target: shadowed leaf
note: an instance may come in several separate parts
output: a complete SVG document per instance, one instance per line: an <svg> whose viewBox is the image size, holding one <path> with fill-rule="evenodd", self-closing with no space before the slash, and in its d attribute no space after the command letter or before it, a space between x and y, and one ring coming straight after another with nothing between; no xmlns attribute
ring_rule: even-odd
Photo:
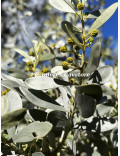
<svg viewBox="0 0 120 156"><path fill-rule="evenodd" d="M21 109L14 111L10 112L6 114L1 117L1 128L3 129L7 129L17 125L23 120L26 113L26 109L24 108L22 109Z"/></svg>

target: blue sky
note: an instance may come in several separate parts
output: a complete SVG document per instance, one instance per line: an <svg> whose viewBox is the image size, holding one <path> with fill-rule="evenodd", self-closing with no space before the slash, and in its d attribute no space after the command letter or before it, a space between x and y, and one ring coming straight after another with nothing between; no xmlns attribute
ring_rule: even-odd
<svg viewBox="0 0 120 156"><path fill-rule="evenodd" d="M102 28L103 30L103 37L106 37L113 36L114 40L117 41L118 39L118 8L117 10L109 20L104 24ZM112 1L114 0L106 0L106 3L105 8L106 8L113 4L114 3L118 1L116 0Z"/></svg>

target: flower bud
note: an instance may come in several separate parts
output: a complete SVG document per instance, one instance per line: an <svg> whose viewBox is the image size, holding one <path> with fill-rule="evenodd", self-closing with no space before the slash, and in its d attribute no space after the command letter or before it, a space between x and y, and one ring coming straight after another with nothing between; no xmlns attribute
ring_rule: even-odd
<svg viewBox="0 0 120 156"><path fill-rule="evenodd" d="M67 52L67 48L65 46L61 46L63 47L60 47L60 52L66 53Z"/></svg>
<svg viewBox="0 0 120 156"><path fill-rule="evenodd" d="M30 56L35 56L34 52L32 51L30 51L29 55L30 53Z"/></svg>
<svg viewBox="0 0 120 156"><path fill-rule="evenodd" d="M84 9L84 4L79 2L77 5L77 9L80 11Z"/></svg>
<svg viewBox="0 0 120 156"><path fill-rule="evenodd" d="M68 63L73 63L73 58L72 57L68 57L67 60Z"/></svg>
<svg viewBox="0 0 120 156"><path fill-rule="evenodd" d="M93 30L91 33L92 38L93 37L96 37L98 34L98 30Z"/></svg>
<svg viewBox="0 0 120 156"><path fill-rule="evenodd" d="M91 37L90 36L89 41L90 43L94 41L95 40Z"/></svg>
<svg viewBox="0 0 120 156"><path fill-rule="evenodd" d="M72 77L70 80L71 83L74 83L75 81L74 77L73 79Z"/></svg>
<svg viewBox="0 0 120 156"><path fill-rule="evenodd" d="M48 72L48 68L44 68L42 71L43 73L47 73Z"/></svg>
<svg viewBox="0 0 120 156"><path fill-rule="evenodd" d="M62 65L64 70L67 70L68 68L68 62L64 61L63 60Z"/></svg>
<svg viewBox="0 0 120 156"><path fill-rule="evenodd" d="M68 38L67 42L69 43L67 44L73 45L74 44L74 40L73 42L72 38Z"/></svg>
<svg viewBox="0 0 120 156"><path fill-rule="evenodd" d="M25 71L29 71L29 67L25 67Z"/></svg>
<svg viewBox="0 0 120 156"><path fill-rule="evenodd" d="M30 66L32 65L31 62L27 62L27 65Z"/></svg>
<svg viewBox="0 0 120 156"><path fill-rule="evenodd" d="M79 46L75 45L75 50L80 50Z"/></svg>

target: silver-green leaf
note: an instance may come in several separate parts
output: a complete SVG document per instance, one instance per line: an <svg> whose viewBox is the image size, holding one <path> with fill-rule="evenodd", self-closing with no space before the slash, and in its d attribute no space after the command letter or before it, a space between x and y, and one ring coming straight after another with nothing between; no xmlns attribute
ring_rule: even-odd
<svg viewBox="0 0 120 156"><path fill-rule="evenodd" d="M71 5L69 0L49 0L49 3L55 8L61 11L73 13L76 13L75 9L72 7L72 3Z"/></svg>
<svg viewBox="0 0 120 156"><path fill-rule="evenodd" d="M117 2L113 4L104 11L95 21L92 25L90 29L89 30L88 34L89 34L93 31L91 30L97 29L103 25L114 13L116 10L118 6L118 2Z"/></svg>
<svg viewBox="0 0 120 156"><path fill-rule="evenodd" d="M34 140L39 138L43 138L45 136L50 132L52 128L52 124L48 122L42 122L36 121L32 123L27 126L21 130L14 136L12 138L15 143L25 143L30 142Z"/></svg>

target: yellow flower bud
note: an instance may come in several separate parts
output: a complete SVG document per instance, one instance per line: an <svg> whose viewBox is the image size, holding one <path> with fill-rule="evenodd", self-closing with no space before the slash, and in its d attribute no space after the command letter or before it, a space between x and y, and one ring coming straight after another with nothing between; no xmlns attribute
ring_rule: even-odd
<svg viewBox="0 0 120 156"><path fill-rule="evenodd" d="M42 71L43 73L47 73L48 72L48 68L44 68Z"/></svg>
<svg viewBox="0 0 120 156"><path fill-rule="evenodd" d="M90 43L94 41L95 40L91 37L90 36L89 41Z"/></svg>
<svg viewBox="0 0 120 156"><path fill-rule="evenodd" d="M68 63L73 63L73 58L72 57L68 57L67 60Z"/></svg>
<svg viewBox="0 0 120 156"><path fill-rule="evenodd" d="M113 88L113 85L111 84L108 86L111 88Z"/></svg>
<svg viewBox="0 0 120 156"><path fill-rule="evenodd" d="M67 44L73 45L74 44L74 40L73 42L72 38L68 38L67 42L69 43Z"/></svg>
<svg viewBox="0 0 120 156"><path fill-rule="evenodd" d="M75 45L75 50L80 50L79 46Z"/></svg>
<svg viewBox="0 0 120 156"><path fill-rule="evenodd" d="M84 4L79 2L77 5L77 9L80 11L84 9Z"/></svg>
<svg viewBox="0 0 120 156"><path fill-rule="evenodd" d="M35 56L34 52L32 51L30 51L29 55L30 53L30 56Z"/></svg>
<svg viewBox="0 0 120 156"><path fill-rule="evenodd" d="M74 83L75 81L74 77L73 79L72 77L70 80L71 83Z"/></svg>
<svg viewBox="0 0 120 156"><path fill-rule="evenodd" d="M64 70L67 70L68 68L68 62L64 61L63 60L62 65Z"/></svg>
<svg viewBox="0 0 120 156"><path fill-rule="evenodd" d="M98 34L98 30L93 30L91 33L92 38L93 37L96 37Z"/></svg>
<svg viewBox="0 0 120 156"><path fill-rule="evenodd" d="M25 71L29 71L29 67L25 67Z"/></svg>
<svg viewBox="0 0 120 156"><path fill-rule="evenodd" d="M67 48L65 46L61 46L63 47L60 47L60 52L66 53L67 52Z"/></svg>
<svg viewBox="0 0 120 156"><path fill-rule="evenodd" d="M27 65L30 66L33 64L31 62L27 62Z"/></svg>

